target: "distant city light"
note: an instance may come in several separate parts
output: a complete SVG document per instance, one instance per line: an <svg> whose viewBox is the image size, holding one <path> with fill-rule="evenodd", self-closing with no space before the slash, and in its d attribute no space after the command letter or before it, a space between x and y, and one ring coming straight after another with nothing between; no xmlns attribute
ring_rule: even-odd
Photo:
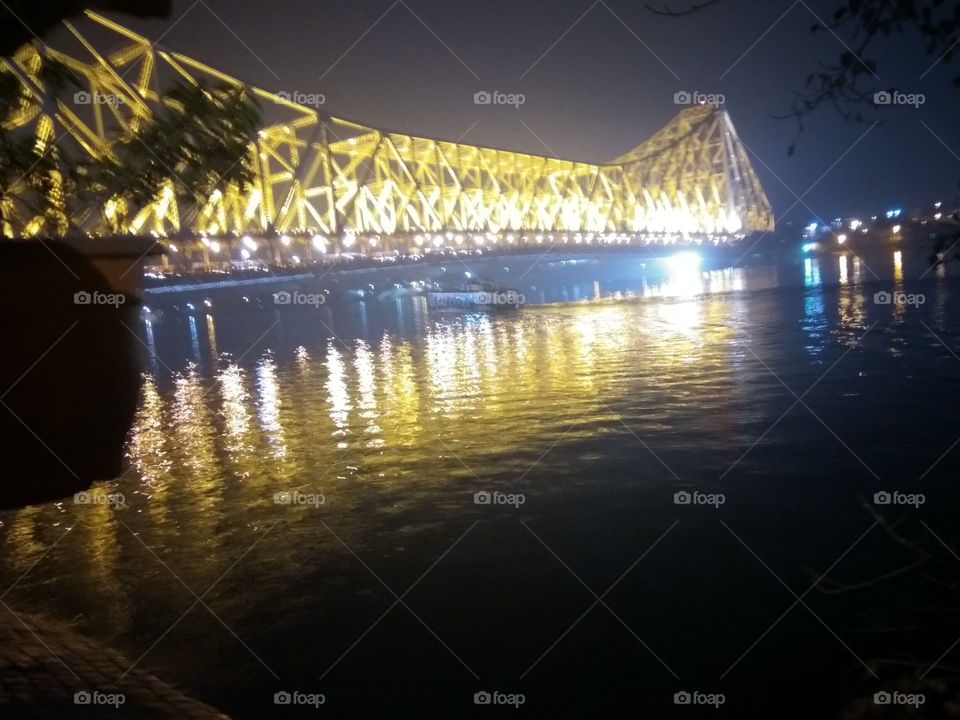
<svg viewBox="0 0 960 720"><path fill-rule="evenodd" d="M892 227L892 231L895 235L896 234L900 233L901 229L901 225L897 224L899 225L895 225Z"/></svg>
<svg viewBox="0 0 960 720"><path fill-rule="evenodd" d="M844 244L847 240L847 235L845 234L840 234L837 238L839 244Z"/></svg>
<svg viewBox="0 0 960 720"><path fill-rule="evenodd" d="M886 216L888 219L899 218L902 212L902 209L897 208L886 211Z"/></svg>
<svg viewBox="0 0 960 720"><path fill-rule="evenodd" d="M849 229L854 232L862 226L862 221L858 219L852 219L849 224Z"/></svg>
<svg viewBox="0 0 960 720"><path fill-rule="evenodd" d="M818 246L817 243L804 243L801 248L802 252L807 253L812 252L817 249Z"/></svg>

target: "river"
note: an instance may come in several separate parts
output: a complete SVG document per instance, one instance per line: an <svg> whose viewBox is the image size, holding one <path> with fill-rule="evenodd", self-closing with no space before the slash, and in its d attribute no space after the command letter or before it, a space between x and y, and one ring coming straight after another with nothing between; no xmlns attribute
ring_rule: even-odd
<svg viewBox="0 0 960 720"><path fill-rule="evenodd" d="M535 716L672 717L676 692L720 694L731 717L828 717L840 704L901 682L905 666L931 666L960 634L960 624L940 623L921 602L906 613L901 598L918 598L908 572L874 582L905 564L903 535L938 555L950 584L960 568L942 544L957 541L958 410L960 286L955 268L930 268L923 254L905 250L864 257L793 258L716 271L678 262L659 270L615 263L562 268L534 286L535 273L516 282L530 304L513 314L435 313L418 297L301 308L243 308L243 301L194 306L166 297L137 329L144 348L143 394L122 478L96 486L87 505L65 502L0 513L0 574L12 606L51 614L124 651L132 660L239 718L282 717L274 693L323 694L325 716L356 717L473 716L490 710L473 702L478 691L523 697L522 712ZM879 491L894 492L892 505L874 504Z"/></svg>

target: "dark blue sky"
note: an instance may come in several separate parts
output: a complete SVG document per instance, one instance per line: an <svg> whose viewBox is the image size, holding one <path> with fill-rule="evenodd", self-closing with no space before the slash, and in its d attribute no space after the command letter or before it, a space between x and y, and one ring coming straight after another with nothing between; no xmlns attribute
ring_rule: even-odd
<svg viewBox="0 0 960 720"><path fill-rule="evenodd" d="M862 136L869 126L844 121L828 106L809 119L794 156L786 156L796 125L770 118L789 109L792 93L821 60L833 61L844 45L828 33L810 34L815 13L826 20L840 0L733 0L684 18L660 18L636 1L620 0L481 0L466 2L434 0L279 0L261 3L248 0L175 0L173 17L164 22L123 22L168 46L268 89L324 94L326 112L405 132L592 161L610 160L645 139L676 115L675 93L682 90L721 93L744 143L763 161L753 160L778 215L804 222L815 214L826 220L840 214L872 214L894 205L912 206L956 199L960 168L959 94L949 80L959 69L927 57L917 37L892 37L874 49L879 63L877 89L893 87L927 96L921 108L875 108L868 115L883 122ZM473 96L478 90L525 94L522 107L474 105ZM787 212L813 186L800 205Z"/></svg>

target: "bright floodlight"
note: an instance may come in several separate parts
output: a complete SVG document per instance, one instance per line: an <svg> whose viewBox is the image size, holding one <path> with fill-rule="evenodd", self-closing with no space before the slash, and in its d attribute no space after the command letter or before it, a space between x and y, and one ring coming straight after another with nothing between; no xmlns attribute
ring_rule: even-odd
<svg viewBox="0 0 960 720"><path fill-rule="evenodd" d="M702 259L698 253L690 251L684 252L680 252L666 259L667 266L674 272L690 272L698 270Z"/></svg>

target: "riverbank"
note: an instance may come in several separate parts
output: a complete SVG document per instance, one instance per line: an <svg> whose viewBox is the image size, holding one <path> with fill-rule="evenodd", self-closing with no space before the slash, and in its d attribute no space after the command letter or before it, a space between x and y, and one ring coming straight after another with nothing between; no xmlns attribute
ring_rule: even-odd
<svg viewBox="0 0 960 720"><path fill-rule="evenodd" d="M4 605L6 611L0 615L0 716L7 718L46 720L78 717L87 718L107 718L128 717L140 720L229 720L229 716L210 706L193 699L159 678L138 668L131 669L134 663L120 653L92 640L60 622L44 616L17 612Z"/></svg>

